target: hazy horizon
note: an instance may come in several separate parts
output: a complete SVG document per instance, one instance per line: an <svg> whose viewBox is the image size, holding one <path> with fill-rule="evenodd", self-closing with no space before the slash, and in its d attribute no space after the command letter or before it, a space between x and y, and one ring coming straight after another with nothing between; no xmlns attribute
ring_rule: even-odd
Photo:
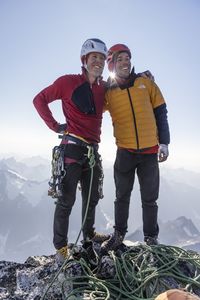
<svg viewBox="0 0 200 300"><path fill-rule="evenodd" d="M170 0L166 2L155 0L128 0L122 1L118 0L102 1L94 4L92 0L83 1L79 0L69 1L62 0L58 2L50 0L27 0L16 1L9 0L0 2L0 19L1 51L0 60L1 68L0 72L1 92L0 113L1 124L0 128L1 144L1 153L10 153L14 152L19 155L39 155L50 158L52 148L60 142L56 134L47 127L37 113L32 103L33 97L57 78L65 74L76 74L81 72L80 49L83 43L87 38L96 37L105 41L108 47L120 42L128 45L132 52L132 63L135 67L136 73L149 69L153 74L157 83L166 99L171 137L171 142L169 148L169 159L163 164L175 168L180 167L199 172L200 168L200 161L198 151L200 147L200 129L199 116L200 106L199 95L200 39L200 2L196 0L187 1L177 0ZM105 113L103 119L100 153L102 153L103 160L112 164L115 158L116 147L112 132L112 126L109 114ZM50 107L56 120L61 123L65 121L61 112L60 101L51 104ZM108 77L107 65L105 66L104 79Z"/></svg>

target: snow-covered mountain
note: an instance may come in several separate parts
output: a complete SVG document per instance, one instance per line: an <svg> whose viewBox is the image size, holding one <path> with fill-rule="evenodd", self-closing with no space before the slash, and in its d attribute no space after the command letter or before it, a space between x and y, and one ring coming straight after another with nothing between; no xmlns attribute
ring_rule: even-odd
<svg viewBox="0 0 200 300"><path fill-rule="evenodd" d="M167 245L172 245L180 247L189 250L193 250L199 252L200 252L200 232L197 228L193 223L192 220L187 218L183 216L179 217L179 218L165 222L159 221L160 232L159 237L159 243ZM142 227L140 227L133 233L127 236L127 239L131 241L143 241L143 238Z"/></svg>
<svg viewBox="0 0 200 300"><path fill-rule="evenodd" d="M44 159L41 157L35 156L37 157L24 158L19 161L20 160L17 160L13 157L4 158L0 160L0 168L1 170L6 169L4 170L10 169L15 171L15 172L28 179L31 180L41 181L46 179L49 177L51 166L50 162L46 159Z"/></svg>
<svg viewBox="0 0 200 300"><path fill-rule="evenodd" d="M40 181L32 180L24 177L24 172L19 173L21 164L19 164L13 159L9 159L8 165L5 164L5 160L0 163L0 260L6 260L23 261L28 255L43 255L52 253L55 251L52 244L52 238L53 216L55 207L53 199L47 195L48 189L48 179ZM75 240L81 227L81 201L80 192L77 192L77 200L70 219L69 241ZM101 231L106 227L107 222L106 218L99 208L97 212L97 224ZM27 171L28 166L22 169ZM12 167L11 161L13 161L13 165ZM37 173L37 168L35 170Z"/></svg>
<svg viewBox="0 0 200 300"><path fill-rule="evenodd" d="M180 170L180 169L175 170L164 168L161 165L160 170L161 177L160 182L160 190L158 202L159 209L158 214L161 222L166 222L170 220L173 220L181 216L184 216L192 220L194 224L197 228L200 228L200 188L199 184L200 180L200 174L194 172L183 170L184 179ZM142 223L142 214L141 205L139 184L136 176L134 187L132 193L130 204L130 208L128 226L128 233L134 232ZM104 193L105 197L100 202L101 207L106 214L112 219L114 218L114 209L115 191L114 186L113 171L111 168L107 169L105 167L104 171L105 175L104 186ZM189 179L191 175L193 182L193 186Z"/></svg>
<svg viewBox="0 0 200 300"><path fill-rule="evenodd" d="M5 170L0 170L0 174L1 190L0 195L3 193L11 200L15 201L16 198L21 195L23 197L33 206L36 206L39 202L41 198L45 195L45 186L46 188L48 182L47 180L41 181L36 181L30 180L24 177L15 171L11 169L3 169Z"/></svg>
<svg viewBox="0 0 200 300"><path fill-rule="evenodd" d="M52 244L52 229L54 209L54 200L47 196L48 185L48 181L50 177L50 162L41 158L31 158L24 161L17 161L13 157L0 160L0 259L23 261L28 255L40 255L53 253L54 251ZM160 239L169 243L173 243L180 240L187 247L188 243L198 248L198 243L200 223L200 207L199 203L200 195L200 190L197 184L200 174L188 172L184 169L184 180L180 170L169 170L161 168L161 183L160 196L158 201L159 211ZM104 232L111 232L113 224L113 216L115 193L114 189L113 170L110 168L104 168L104 199L99 201L96 217L96 230ZM138 182L136 180L131 199L129 219L129 224L127 236L134 232L134 234L141 225L141 203ZM77 200L70 219L69 238L72 243L77 236L81 226L81 201L80 192L77 190ZM184 216L187 224L185 232L181 231L170 230L173 226L177 227L177 219ZM193 226L197 228L196 237L189 236L188 219L192 220ZM189 179L192 175L193 186ZM184 229L183 225L179 228Z"/></svg>

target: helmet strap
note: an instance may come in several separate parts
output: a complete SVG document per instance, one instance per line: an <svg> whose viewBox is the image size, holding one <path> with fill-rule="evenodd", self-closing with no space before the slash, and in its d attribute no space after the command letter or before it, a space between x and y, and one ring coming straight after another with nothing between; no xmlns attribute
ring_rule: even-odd
<svg viewBox="0 0 200 300"><path fill-rule="evenodd" d="M83 66L86 70L88 73L88 69L87 64L85 59Z"/></svg>
<svg viewBox="0 0 200 300"><path fill-rule="evenodd" d="M89 72L87 64L87 56L85 56L82 61L82 65L83 71L84 69L87 76L88 77L89 76ZM102 78L102 76L97 76L99 77L96 77L95 81L96 81L98 85L99 85Z"/></svg>

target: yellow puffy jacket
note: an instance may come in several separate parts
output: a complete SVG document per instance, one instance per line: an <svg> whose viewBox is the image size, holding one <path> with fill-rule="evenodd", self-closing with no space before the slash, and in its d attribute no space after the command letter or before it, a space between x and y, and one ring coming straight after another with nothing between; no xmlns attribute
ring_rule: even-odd
<svg viewBox="0 0 200 300"><path fill-rule="evenodd" d="M157 85L152 81L146 78L140 77L135 79L130 87L121 88L117 85L108 87L106 94L106 101L105 110L109 111L112 118L115 139L118 147L140 150L152 147L160 143L169 144L169 131L166 114L167 114L165 101ZM160 112L164 117L164 121L160 118L158 109L158 115L155 114L155 110L159 107L166 108ZM165 136L161 142L159 135L158 130L164 131L164 135L161 131L160 136ZM161 126L158 126L159 122Z"/></svg>

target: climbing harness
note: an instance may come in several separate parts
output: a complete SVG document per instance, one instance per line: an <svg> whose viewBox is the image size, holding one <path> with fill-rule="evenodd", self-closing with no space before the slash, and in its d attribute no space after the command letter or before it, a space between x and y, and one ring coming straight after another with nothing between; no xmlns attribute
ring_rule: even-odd
<svg viewBox="0 0 200 300"><path fill-rule="evenodd" d="M63 145L58 145L60 146L55 146L52 151L52 160L51 164L52 168L52 175L50 180L49 183L48 195L52 197L53 198L58 198L62 196L62 181L66 173L66 171L64 167L64 156L65 146Z"/></svg>
<svg viewBox="0 0 200 300"><path fill-rule="evenodd" d="M51 164L52 168L51 173L51 177L49 183L48 195L52 197L53 198L58 198L62 196L62 186L63 188L62 181L63 179L66 174L65 163L65 150L66 144L64 143L57 146L55 146L52 151L52 159ZM100 172L99 181L98 187L99 199L102 199L104 197L103 192L103 182L104 176L101 157L97 151L98 149L98 145L96 144L90 144L83 140L72 135L66 134L62 135L58 136L63 140L69 141L74 144L83 147L87 148L88 150L86 154L84 154L84 159L76 162L82 164L87 160L89 160L89 170L91 167L91 152L93 151L94 158L96 155L96 161L95 159L94 166L96 162L96 164L99 168ZM78 189L81 190L81 186L79 181L78 185Z"/></svg>

